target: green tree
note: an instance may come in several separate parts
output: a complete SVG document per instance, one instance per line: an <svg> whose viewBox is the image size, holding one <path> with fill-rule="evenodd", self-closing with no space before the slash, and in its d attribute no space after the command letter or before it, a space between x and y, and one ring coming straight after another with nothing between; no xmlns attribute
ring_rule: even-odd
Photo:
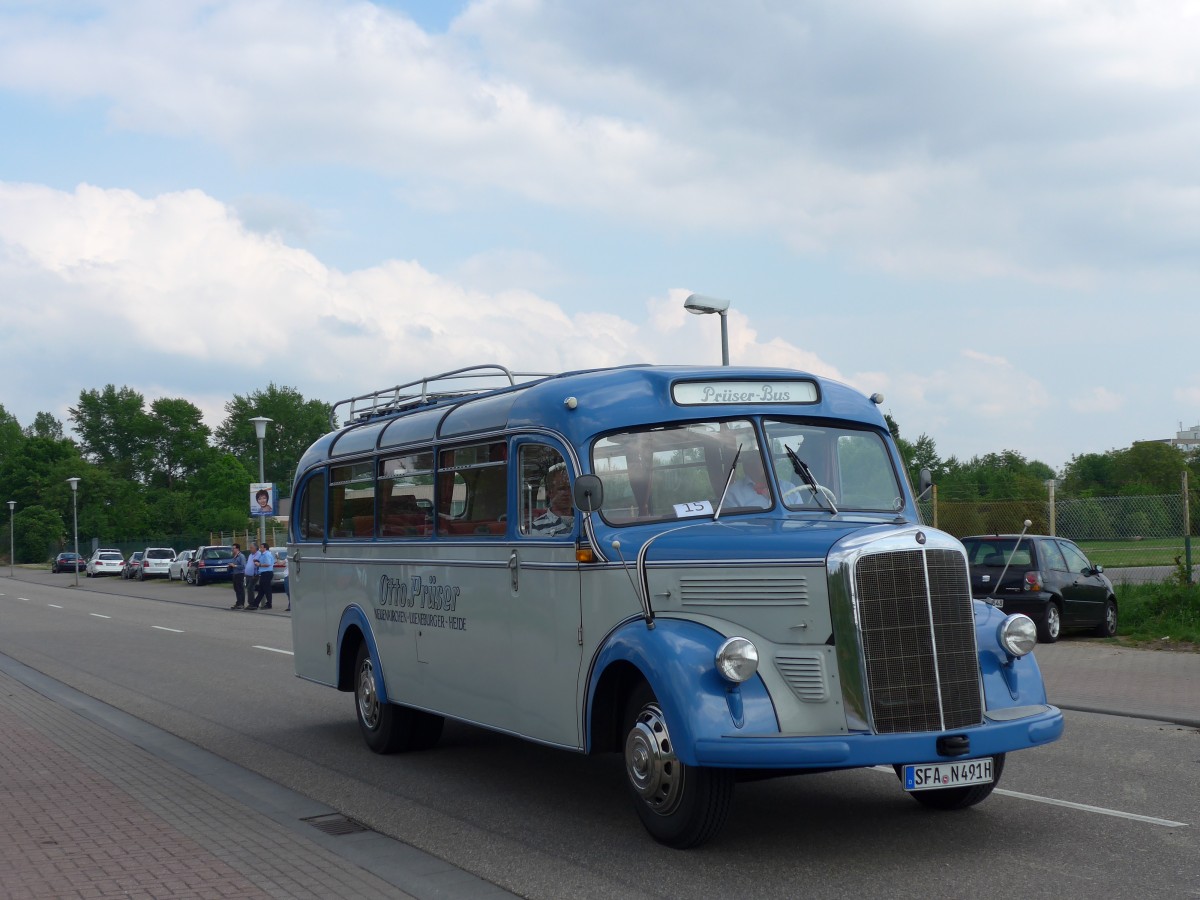
<svg viewBox="0 0 1200 900"><path fill-rule="evenodd" d="M1118 493L1122 495L1149 495L1178 493L1181 488L1181 474L1188 465L1182 452L1173 446L1160 442L1147 441L1134 443L1131 447L1117 453L1115 463L1116 477L1119 484Z"/></svg>
<svg viewBox="0 0 1200 900"><path fill-rule="evenodd" d="M38 563L45 562L62 549L66 549L69 545L62 541L65 532L63 518L56 512L41 506L35 506L17 510L13 518L14 556L14 563ZM7 545L3 551L9 551Z"/></svg>
<svg viewBox="0 0 1200 900"><path fill-rule="evenodd" d="M24 431L29 437L43 437L61 441L65 437L62 422L48 412L40 412L36 414L33 424Z"/></svg>
<svg viewBox="0 0 1200 900"><path fill-rule="evenodd" d="M1002 500L1039 499L1046 496L1045 482L1055 476L1054 469L1039 461L1029 461L1021 454L1012 450L1005 450L998 453L989 453L960 464L954 457L947 463L940 483L939 496L944 500Z"/></svg>
<svg viewBox="0 0 1200 900"><path fill-rule="evenodd" d="M151 404L148 434L148 449L152 485L170 490L176 486L177 481L193 476L208 457L211 429L204 424L201 410L186 399L159 398Z"/></svg>
<svg viewBox="0 0 1200 900"><path fill-rule="evenodd" d="M247 527L248 515L247 485L252 479L249 471L234 455L210 449L208 461L197 474L191 491L193 522L208 530L226 530L243 529Z"/></svg>
<svg viewBox="0 0 1200 900"><path fill-rule="evenodd" d="M144 480L152 455L148 447L152 424L145 410L143 396L127 387L117 390L111 383L102 390L81 391L78 406L69 409L84 457L104 467L119 477L131 480Z"/></svg>
<svg viewBox="0 0 1200 900"><path fill-rule="evenodd" d="M264 390L256 391L246 396L237 395L225 405L227 417L215 434L218 447L234 455L256 481L259 468L259 445L251 418L260 416L272 419L267 428L263 451L265 481L278 484L281 497L289 495L298 462L303 454L312 443L330 430L330 406L322 401L306 400L294 388L277 386L273 382ZM243 485L243 502L247 485Z"/></svg>
<svg viewBox="0 0 1200 900"><path fill-rule="evenodd" d="M13 452L25 437L16 418L0 404L0 461L4 460L9 454Z"/></svg>
<svg viewBox="0 0 1200 900"><path fill-rule="evenodd" d="M1073 457L1064 472L1064 494L1077 497L1102 497L1106 496L1176 494L1181 488L1181 474L1189 465L1188 458L1177 448L1161 442L1138 442L1128 448L1111 450L1104 454L1089 454Z"/></svg>

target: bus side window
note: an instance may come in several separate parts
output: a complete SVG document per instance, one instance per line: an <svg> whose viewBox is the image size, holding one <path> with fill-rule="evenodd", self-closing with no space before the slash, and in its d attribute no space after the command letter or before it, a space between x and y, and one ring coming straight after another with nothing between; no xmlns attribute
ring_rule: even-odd
<svg viewBox="0 0 1200 900"><path fill-rule="evenodd" d="M439 534L453 536L504 536L507 526L507 444L503 442L488 443L442 450L439 458L437 506L438 516L437 530Z"/></svg>
<svg viewBox="0 0 1200 900"><path fill-rule="evenodd" d="M525 444L520 447L519 520L519 534L542 537L567 534L574 529L574 510L570 494L570 477L565 460L555 448L541 444Z"/></svg>
<svg viewBox="0 0 1200 900"><path fill-rule="evenodd" d="M326 489L325 472L320 472L309 479L304 485L300 521L300 537L307 540L323 540L325 535Z"/></svg>
<svg viewBox="0 0 1200 900"><path fill-rule="evenodd" d="M427 536L432 534L431 506L433 494L433 453L430 451L381 460L378 484L380 505L378 534L382 537L411 536Z"/></svg>
<svg viewBox="0 0 1200 900"><path fill-rule="evenodd" d="M374 502L375 490L374 467L372 463L364 462L331 468L331 482L329 494L330 516L330 538L371 538L374 532Z"/></svg>

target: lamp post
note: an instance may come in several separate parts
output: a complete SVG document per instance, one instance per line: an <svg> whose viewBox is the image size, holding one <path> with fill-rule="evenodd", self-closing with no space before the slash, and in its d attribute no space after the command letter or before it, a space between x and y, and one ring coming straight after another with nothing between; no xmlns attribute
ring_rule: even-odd
<svg viewBox="0 0 1200 900"><path fill-rule="evenodd" d="M16 501L10 499L7 503L10 510L10 578L15 577L14 564L15 547L14 530L14 513Z"/></svg>
<svg viewBox="0 0 1200 900"><path fill-rule="evenodd" d="M74 566L75 576L74 585L79 586L78 571L78 535L77 512L77 493L78 485L81 479L80 477L72 477L67 479L72 491L73 511L74 550L76 557L76 561Z"/></svg>
<svg viewBox="0 0 1200 900"><path fill-rule="evenodd" d="M264 451L264 442L267 424L274 421L270 418L258 416L250 419L254 426L259 446L259 483L265 482L263 455ZM265 539L265 517L259 516L259 537L260 545Z"/></svg>
<svg viewBox="0 0 1200 900"><path fill-rule="evenodd" d="M717 313L720 317L721 330L722 366L729 366L727 319L727 312L730 305L730 300L714 298L692 293L685 300L684 307L688 312L698 315Z"/></svg>

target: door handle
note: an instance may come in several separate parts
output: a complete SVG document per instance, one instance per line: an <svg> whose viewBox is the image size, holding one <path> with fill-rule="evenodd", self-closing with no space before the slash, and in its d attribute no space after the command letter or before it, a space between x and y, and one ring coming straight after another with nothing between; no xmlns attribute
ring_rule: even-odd
<svg viewBox="0 0 1200 900"><path fill-rule="evenodd" d="M517 551L513 550L508 561L508 565L511 575L511 585L514 592L518 590L519 576L519 564Z"/></svg>

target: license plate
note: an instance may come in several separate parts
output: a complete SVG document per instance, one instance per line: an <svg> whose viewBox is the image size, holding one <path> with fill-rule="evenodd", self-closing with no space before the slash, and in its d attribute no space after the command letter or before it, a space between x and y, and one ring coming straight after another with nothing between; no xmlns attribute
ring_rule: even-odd
<svg viewBox="0 0 1200 900"><path fill-rule="evenodd" d="M902 776L905 790L910 791L930 790L990 783L994 781L993 768L993 759L990 757L982 759L966 760L960 762L929 764L911 764L902 766Z"/></svg>

